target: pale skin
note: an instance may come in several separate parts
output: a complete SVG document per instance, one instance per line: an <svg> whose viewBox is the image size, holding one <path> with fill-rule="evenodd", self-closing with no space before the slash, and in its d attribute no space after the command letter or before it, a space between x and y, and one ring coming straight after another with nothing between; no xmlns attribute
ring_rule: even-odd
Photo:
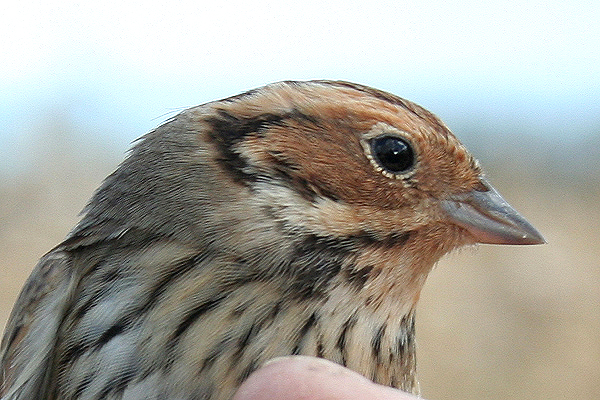
<svg viewBox="0 0 600 400"><path fill-rule="evenodd" d="M236 393L233 400L270 400L277 399L300 400L315 400L319 399L338 400L345 400L349 399L360 400L374 399L383 400L415 400L419 398L405 392L388 387L376 384L357 373L327 360L318 358L302 356L280 357L271 361L250 376Z"/></svg>

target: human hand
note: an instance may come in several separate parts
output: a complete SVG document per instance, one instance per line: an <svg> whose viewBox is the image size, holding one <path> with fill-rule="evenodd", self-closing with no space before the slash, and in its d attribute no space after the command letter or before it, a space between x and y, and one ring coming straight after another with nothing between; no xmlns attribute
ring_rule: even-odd
<svg viewBox="0 0 600 400"><path fill-rule="evenodd" d="M403 391L376 384L359 374L340 365L321 358L302 356L290 356L273 359L250 376L242 385L232 400L270 400L275 399L298 400L315 400L319 399L338 400L346 399L361 400L371 399L386 400L414 400L418 398Z"/></svg>

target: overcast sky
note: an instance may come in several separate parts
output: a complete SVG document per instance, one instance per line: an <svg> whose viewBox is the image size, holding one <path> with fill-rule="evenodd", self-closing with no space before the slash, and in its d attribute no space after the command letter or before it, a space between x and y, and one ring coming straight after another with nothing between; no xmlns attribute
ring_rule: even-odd
<svg viewBox="0 0 600 400"><path fill-rule="evenodd" d="M55 1L11 2L4 5L0 17L0 162L3 170L19 164L40 123L58 114L87 130L99 133L95 139L121 150L176 110L231 95L276 80L325 78L351 80L393 92L430 108L452 127L469 128L469 124L490 134L548 135L567 141L600 135L600 2L471 1L455 2L432 1L272 1L178 1L160 2L122 0L85 2Z"/></svg>

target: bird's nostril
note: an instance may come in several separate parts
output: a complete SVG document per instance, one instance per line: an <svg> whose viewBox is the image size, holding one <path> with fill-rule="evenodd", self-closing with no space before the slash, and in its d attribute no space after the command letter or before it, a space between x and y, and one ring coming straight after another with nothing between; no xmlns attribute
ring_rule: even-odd
<svg viewBox="0 0 600 400"><path fill-rule="evenodd" d="M482 180L479 180L473 189L474 190L480 192L488 192L490 189L489 185L485 180L481 179Z"/></svg>

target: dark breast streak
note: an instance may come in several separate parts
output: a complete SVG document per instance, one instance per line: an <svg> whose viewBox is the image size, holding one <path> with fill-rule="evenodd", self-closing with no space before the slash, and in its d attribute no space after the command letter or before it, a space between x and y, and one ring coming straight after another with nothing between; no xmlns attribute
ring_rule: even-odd
<svg viewBox="0 0 600 400"><path fill-rule="evenodd" d="M363 319L364 304L349 305L347 315L323 315L324 305L330 300L327 294L334 285L342 285L356 293L368 278L368 271L357 272L354 276L347 274L348 247L309 236L300 244L275 276L259 275L248 261L239 259L226 263L226 258L207 252L178 258L159 276L146 275L143 269L122 268L124 262L139 262L139 252L130 248L119 248L118 243L106 244L110 247L81 280L81 291L64 322L57 353L58 381L57 398L117 398L134 392L151 378L161 383L151 386L155 393L143 392L150 398L169 398L178 390L177 398L227 399L250 373L272 357L299 354L328 358L343 365L354 367L353 359L364 359L360 352L367 351L372 362L359 371L383 384L395 386L411 391L413 387L413 317L400 321L381 321L375 330ZM170 387L174 382L184 382L184 386Z"/></svg>

